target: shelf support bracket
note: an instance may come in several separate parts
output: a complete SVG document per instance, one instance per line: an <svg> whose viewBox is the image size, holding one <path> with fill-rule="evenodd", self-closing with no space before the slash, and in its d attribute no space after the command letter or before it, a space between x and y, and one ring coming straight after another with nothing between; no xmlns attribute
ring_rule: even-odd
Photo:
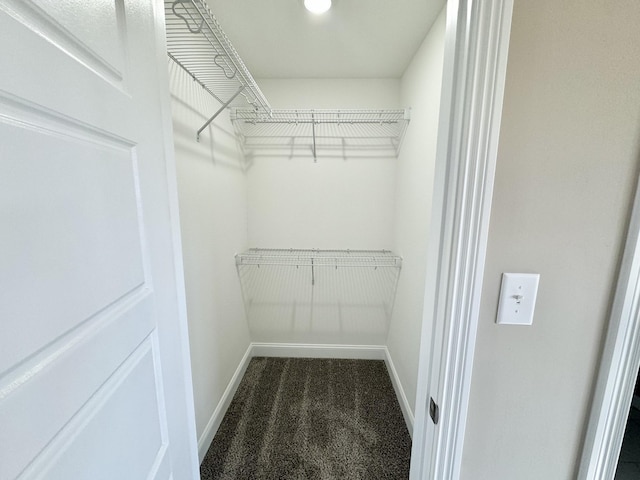
<svg viewBox="0 0 640 480"><path fill-rule="evenodd" d="M311 264L312 282L312 288L315 284L315 279L314 264L314 260L312 256L311 259Z"/></svg>
<svg viewBox="0 0 640 480"><path fill-rule="evenodd" d="M214 115L210 118L207 121L197 132L196 140L197 139L198 143L200 139L200 135L204 129L208 127L208 126L222 111L228 107L231 102L245 89L244 85L241 85L234 95L218 109Z"/></svg>
<svg viewBox="0 0 640 480"><path fill-rule="evenodd" d="M317 163L316 145L315 126L315 118L314 113L311 114L312 120L312 127L313 145L313 149L314 163Z"/></svg>

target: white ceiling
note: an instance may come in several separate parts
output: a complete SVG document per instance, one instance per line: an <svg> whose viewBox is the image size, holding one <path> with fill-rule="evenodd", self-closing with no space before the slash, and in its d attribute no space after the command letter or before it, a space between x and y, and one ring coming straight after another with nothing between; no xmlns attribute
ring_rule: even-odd
<svg viewBox="0 0 640 480"><path fill-rule="evenodd" d="M437 15L444 6L446 0L333 0L333 7L325 14L317 16L306 11L301 0L207 0L222 27L254 77L259 78L395 78L401 76L421 43Z"/></svg>

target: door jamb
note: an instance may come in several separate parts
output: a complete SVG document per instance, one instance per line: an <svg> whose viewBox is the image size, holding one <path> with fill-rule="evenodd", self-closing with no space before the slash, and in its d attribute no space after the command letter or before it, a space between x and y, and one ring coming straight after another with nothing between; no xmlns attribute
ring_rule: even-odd
<svg viewBox="0 0 640 480"><path fill-rule="evenodd" d="M172 321L158 326L158 340L174 359L172 364L162 363L164 389L179 389L184 397L180 404L164 406L177 412L174 422L179 421L187 424L188 438L182 440L182 444L171 446L172 463L191 475L192 480L200 477L197 437L187 314L187 310L179 210L176 160L175 156L167 63L164 3L159 0L152 0L153 15L155 35L155 52L156 71L161 95L159 101L162 117L163 136L161 140L164 144L164 160L166 168L166 186L168 193L168 203L167 207L169 212L171 237L173 256L166 259L172 264L175 280L176 309Z"/></svg>
<svg viewBox="0 0 640 480"><path fill-rule="evenodd" d="M459 479L480 302L501 117L513 4L513 0L449 0L447 6L444 62L431 228L428 249L426 280L410 480L455 480ZM432 396L440 407L440 421L435 426L428 415L428 403Z"/></svg>
<svg viewBox="0 0 640 480"><path fill-rule="evenodd" d="M578 475L578 480L612 480L615 474L636 379L640 365L640 184L636 190L623 257L618 278L605 342L599 369Z"/></svg>

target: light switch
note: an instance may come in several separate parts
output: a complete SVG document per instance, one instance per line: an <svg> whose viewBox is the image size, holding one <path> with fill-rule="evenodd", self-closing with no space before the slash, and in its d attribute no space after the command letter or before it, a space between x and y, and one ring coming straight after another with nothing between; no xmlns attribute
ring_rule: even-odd
<svg viewBox="0 0 640 480"><path fill-rule="evenodd" d="M534 311L540 274L503 273L498 311L496 323L501 324L524 325L531 325L533 320Z"/></svg>

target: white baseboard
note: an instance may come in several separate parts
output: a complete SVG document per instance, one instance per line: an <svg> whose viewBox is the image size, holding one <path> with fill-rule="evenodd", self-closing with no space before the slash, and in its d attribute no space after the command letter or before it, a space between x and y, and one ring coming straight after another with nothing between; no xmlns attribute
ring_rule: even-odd
<svg viewBox="0 0 640 480"><path fill-rule="evenodd" d="M401 409L407 428L412 439L413 437L414 415L412 411L392 360L390 353L386 347L384 347L385 357L384 359Z"/></svg>
<svg viewBox="0 0 640 480"><path fill-rule="evenodd" d="M249 363L252 357L252 345L250 344L245 353L225 390L207 425L198 441L199 462L202 463L204 458L231 402L243 377Z"/></svg>
<svg viewBox="0 0 640 480"><path fill-rule="evenodd" d="M375 345L350 345L328 344L295 344L273 343L252 343L252 357L258 357L262 356L269 357L315 358L331 358L354 359L379 360L384 360L386 347Z"/></svg>

